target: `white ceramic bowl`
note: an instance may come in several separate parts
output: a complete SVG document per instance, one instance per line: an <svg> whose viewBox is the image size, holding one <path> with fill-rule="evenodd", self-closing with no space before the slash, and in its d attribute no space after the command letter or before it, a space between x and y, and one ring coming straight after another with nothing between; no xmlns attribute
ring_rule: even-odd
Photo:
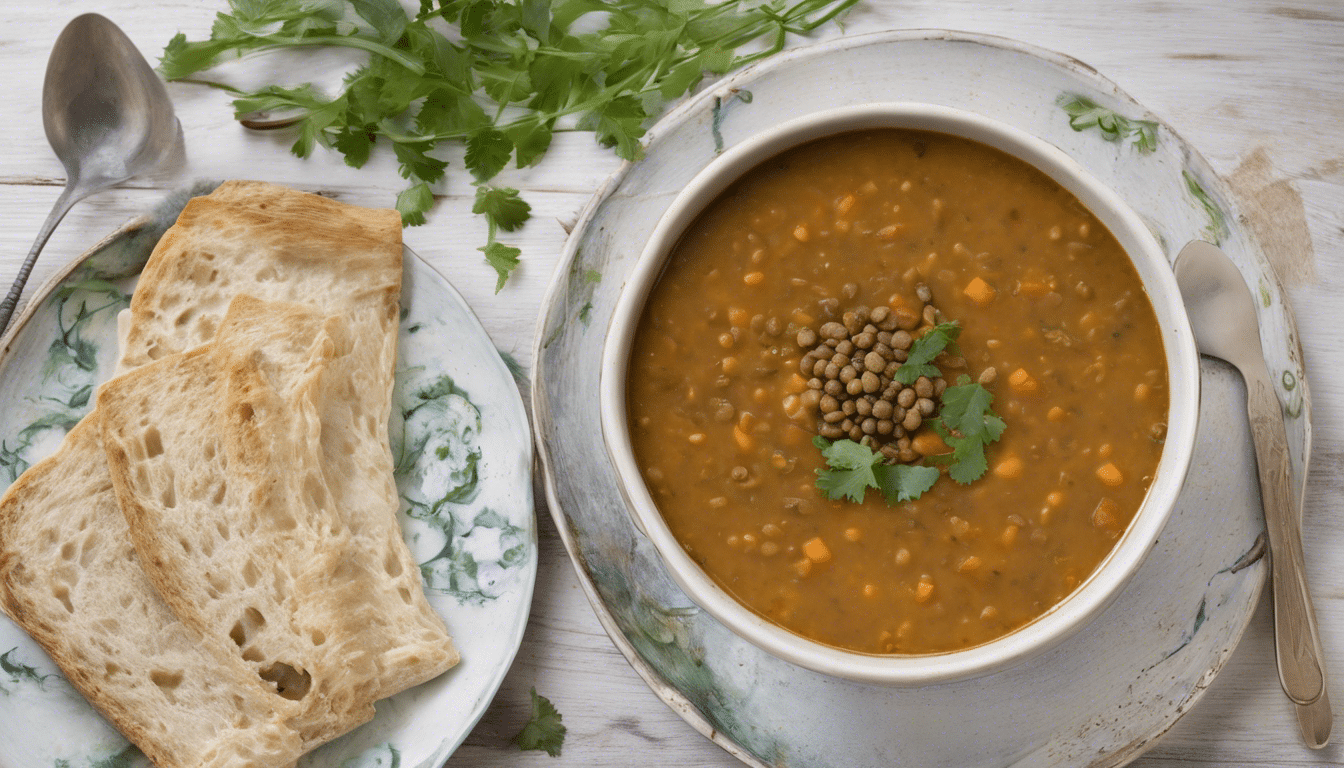
<svg viewBox="0 0 1344 768"><path fill-rule="evenodd" d="M1115 599L1148 553L1174 507L1193 449L1198 411L1199 361L1187 317L1166 255L1144 224L1116 194L1099 183L1059 149L1022 131L969 112L921 103L887 103L854 106L807 115L749 138L714 160L678 195L655 228L620 297L604 348L600 392L603 433L635 522L655 546L674 579L692 600L737 634L779 658L822 673L863 682L917 686L990 674L1040 653L1082 629ZM1170 400L1167 437L1157 471L1140 510L1108 556L1072 594L1031 623L989 643L958 651L915 655L876 655L844 650L812 641L761 618L724 591L689 557L666 525L636 465L628 430L625 385L630 348L647 296L661 274L666 257L702 209L742 175L771 157L803 143L833 134L876 128L902 128L934 131L970 139L1006 152L1040 170L1074 194L1107 226L1133 261L1154 308L1165 348Z"/></svg>

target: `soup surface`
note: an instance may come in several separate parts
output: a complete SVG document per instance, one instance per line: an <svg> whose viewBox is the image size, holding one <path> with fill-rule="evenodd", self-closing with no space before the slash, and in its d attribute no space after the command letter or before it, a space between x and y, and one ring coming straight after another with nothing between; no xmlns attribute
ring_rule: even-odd
<svg viewBox="0 0 1344 768"><path fill-rule="evenodd" d="M805 144L761 164L714 201L687 230L648 300L633 345L626 392L634 454L657 506L685 550L716 582L753 611L799 635L860 652L908 654L957 650L987 642L1030 622L1071 593L1109 553L1145 497L1162 450L1168 402L1164 351L1154 313L1131 262L1110 233L1076 198L1036 169L997 150L964 139L919 131L881 130L845 134ZM908 330L916 339L938 319L926 303L961 325L960 348L935 360L949 384L962 373L986 385L1007 428L986 450L988 472L965 486L944 475L918 499L891 506L871 488L862 503L827 500L814 484L825 460L812 441L822 424L815 399L800 396L819 384L803 371L799 333L857 311L913 318ZM906 435L906 449L930 430L927 423Z"/></svg>

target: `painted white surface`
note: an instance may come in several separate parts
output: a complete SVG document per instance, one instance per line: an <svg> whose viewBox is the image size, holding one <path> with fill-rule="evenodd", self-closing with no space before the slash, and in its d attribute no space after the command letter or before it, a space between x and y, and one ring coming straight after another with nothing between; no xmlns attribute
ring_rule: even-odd
<svg viewBox="0 0 1344 768"><path fill-rule="evenodd" d="M902 28L951 28L1012 37L1077 57L1098 69L1179 131L1226 177L1260 148L1302 199L1315 254L1315 281L1290 282L1314 401L1315 445L1305 513L1306 553L1336 702L1344 702L1344 529L1336 515L1344 485L1344 389L1336 373L1344 369L1344 274L1344 91L1344 9L1333 2L1038 2L1004 3L938 0L870 0L846 21L846 33ZM533 614L521 652L491 709L448 765L731 766L737 762L703 738L653 695L607 639L586 601L544 508L538 510L542 550ZM7 225L0 234L0 283L8 284L63 182L63 171L46 145L40 122L41 79L50 45L67 19L93 9L115 20L152 60L176 30L203 37L222 2L78 1L54 3L0 3L0 80L7 98L0 110L8 139L0 161L0 210ZM503 293L493 295L493 272L478 257L485 226L469 214L468 185L458 170L426 226L407 231L406 242L451 277L500 347L528 367L535 316L565 235L565 229L600 181L620 164L583 134L561 135L541 167L504 176L533 203L535 218L515 240L524 248L524 263ZM1144 768L1179 765L1344 765L1344 747L1313 753L1300 746L1292 708L1277 686L1267 605L1262 604L1243 643L1197 707L1136 764ZM170 85L188 141L189 176L260 178L330 192L349 202L388 206L402 183L385 155L356 172L328 153L303 162L288 155L284 136L248 134L234 124L224 95L192 86ZM56 232L34 274L33 285L173 186L177 179L142 180L79 204ZM562 758L519 752L509 743L528 715L528 689L534 686L557 705L570 729Z"/></svg>

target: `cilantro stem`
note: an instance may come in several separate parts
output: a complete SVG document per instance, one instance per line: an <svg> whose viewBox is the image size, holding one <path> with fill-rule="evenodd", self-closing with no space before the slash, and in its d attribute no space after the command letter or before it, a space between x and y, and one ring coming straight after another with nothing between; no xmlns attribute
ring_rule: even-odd
<svg viewBox="0 0 1344 768"><path fill-rule="evenodd" d="M417 75L424 75L426 70L423 65L405 53L368 39L352 35L353 36L329 36L294 38L286 38L271 36L259 36L255 39L266 40L269 44L250 49L249 53L262 52L294 46L345 47L358 49L387 58Z"/></svg>

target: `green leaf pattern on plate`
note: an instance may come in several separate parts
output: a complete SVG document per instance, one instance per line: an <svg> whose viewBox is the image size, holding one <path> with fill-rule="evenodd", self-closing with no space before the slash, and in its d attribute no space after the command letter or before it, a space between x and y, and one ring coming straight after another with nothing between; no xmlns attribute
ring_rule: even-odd
<svg viewBox="0 0 1344 768"><path fill-rule="evenodd" d="M0 439L0 474L6 485L12 482L30 466L29 449L46 433L56 429L62 435L75 425L90 408L90 401L97 378L99 349L90 332L92 325L111 321L119 311L129 305L129 295L112 283L97 276L77 274L47 300L54 305L59 331L49 345L42 375L44 390L33 398L41 415L11 436Z"/></svg>
<svg viewBox="0 0 1344 768"><path fill-rule="evenodd" d="M448 375L426 382L418 382L414 370L400 374L395 413L401 417L391 427L398 487L410 518L429 525L431 533L411 533L424 552L425 537L437 534L442 541L435 552L420 565L426 590L451 595L461 603L479 604L497 598L508 583L504 573L526 561L528 541L525 531L488 507L475 512L470 504L477 496L482 455L479 440L481 426L480 413Z"/></svg>

